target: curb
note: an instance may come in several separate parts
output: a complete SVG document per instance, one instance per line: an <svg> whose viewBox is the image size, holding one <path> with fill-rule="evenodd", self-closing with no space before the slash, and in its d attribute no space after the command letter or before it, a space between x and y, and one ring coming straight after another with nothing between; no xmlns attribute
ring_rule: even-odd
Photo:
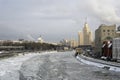
<svg viewBox="0 0 120 80"><path fill-rule="evenodd" d="M120 72L120 63L112 62L105 61L92 58L84 56L85 55L78 55L76 58L80 61L84 63L89 65L93 65L104 69L107 68L109 70Z"/></svg>

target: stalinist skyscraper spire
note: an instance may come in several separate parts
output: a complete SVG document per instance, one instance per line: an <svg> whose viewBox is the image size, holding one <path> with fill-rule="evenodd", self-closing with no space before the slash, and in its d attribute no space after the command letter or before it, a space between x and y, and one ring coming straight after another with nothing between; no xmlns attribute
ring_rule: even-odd
<svg viewBox="0 0 120 80"><path fill-rule="evenodd" d="M92 33L87 23L87 17L86 17L83 29L83 31L78 33L78 44L81 45L92 45Z"/></svg>
<svg viewBox="0 0 120 80"><path fill-rule="evenodd" d="M89 27L87 23L87 17L86 19L83 30L83 39L84 43L83 41L84 45L91 45L92 41L92 34Z"/></svg>

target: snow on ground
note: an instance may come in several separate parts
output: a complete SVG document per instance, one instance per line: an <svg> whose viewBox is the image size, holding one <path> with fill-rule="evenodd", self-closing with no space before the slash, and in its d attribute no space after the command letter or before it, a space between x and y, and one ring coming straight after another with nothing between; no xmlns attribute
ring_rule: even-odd
<svg viewBox="0 0 120 80"><path fill-rule="evenodd" d="M116 72L111 71L94 66L89 65L85 64L80 61L79 61L73 56L74 54L74 52L58 52L60 53L50 54L49 54L41 56L35 57L28 61L25 61L22 65L20 71L20 78L18 79L23 80L119 80L120 78L120 74Z"/></svg>
<svg viewBox="0 0 120 80"><path fill-rule="evenodd" d="M44 55L50 53L54 53L54 50L53 52L49 52L37 53L29 53L24 55L20 54L19 56L12 57L4 59L1 59L0 62L0 76L4 76L5 74L10 73L13 71L21 69L20 68L22 63L27 60L33 57L40 55Z"/></svg>
<svg viewBox="0 0 120 80"><path fill-rule="evenodd" d="M118 67L116 67L112 66L99 63L90 61L88 60L83 59L77 56L76 58L82 62L89 65L92 65L102 68L108 67L109 69L110 70L118 72L120 72L120 68Z"/></svg>
<svg viewBox="0 0 120 80"><path fill-rule="evenodd" d="M52 52L52 54L49 53L51 52L35 53L31 53L23 55L18 55L20 56L13 57L6 59L0 60L0 80L119 80L120 78L120 73L118 72L117 72L106 70L103 69L95 66L90 66L92 65L85 64L81 61L78 61L74 56L74 52L70 51L72 52L67 51L69 52Z"/></svg>

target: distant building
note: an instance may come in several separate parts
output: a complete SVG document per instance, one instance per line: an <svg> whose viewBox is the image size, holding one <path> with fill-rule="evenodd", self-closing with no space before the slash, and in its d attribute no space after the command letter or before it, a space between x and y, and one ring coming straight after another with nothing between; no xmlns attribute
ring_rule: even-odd
<svg viewBox="0 0 120 80"><path fill-rule="evenodd" d="M74 48L78 46L78 42L76 40L72 39L71 41L70 39L70 47Z"/></svg>
<svg viewBox="0 0 120 80"><path fill-rule="evenodd" d="M38 42L40 43L43 43L44 41L41 36L38 38Z"/></svg>
<svg viewBox="0 0 120 80"><path fill-rule="evenodd" d="M118 26L116 33L116 38L120 38L120 26Z"/></svg>
<svg viewBox="0 0 120 80"><path fill-rule="evenodd" d="M83 33L83 37L84 45L92 45L92 32L91 32L89 27L87 23L84 24Z"/></svg>
<svg viewBox="0 0 120 80"><path fill-rule="evenodd" d="M96 50L95 48L96 52L101 53L101 48L104 41L110 41L114 38L117 37L116 34L116 25L115 24L113 25L108 25L102 24L102 26L101 24L97 30L96 28L95 35L95 46Z"/></svg>
<svg viewBox="0 0 120 80"><path fill-rule="evenodd" d="M18 39L18 41L24 41L24 39Z"/></svg>
<svg viewBox="0 0 120 80"><path fill-rule="evenodd" d="M64 39L60 41L60 44L64 46L70 46L70 41L66 39Z"/></svg>
<svg viewBox="0 0 120 80"><path fill-rule="evenodd" d="M92 45L92 33L86 21L83 28L83 31L82 32L78 32L78 44L81 45Z"/></svg>
<svg viewBox="0 0 120 80"><path fill-rule="evenodd" d="M53 42L46 42L44 43L55 45L59 45L59 43Z"/></svg>
<svg viewBox="0 0 120 80"><path fill-rule="evenodd" d="M83 32L79 31L78 34L78 45L83 45Z"/></svg>
<svg viewBox="0 0 120 80"><path fill-rule="evenodd" d="M71 47L73 48L78 46L78 42L77 41L73 39L69 40L64 39L61 41L60 42L62 46Z"/></svg>

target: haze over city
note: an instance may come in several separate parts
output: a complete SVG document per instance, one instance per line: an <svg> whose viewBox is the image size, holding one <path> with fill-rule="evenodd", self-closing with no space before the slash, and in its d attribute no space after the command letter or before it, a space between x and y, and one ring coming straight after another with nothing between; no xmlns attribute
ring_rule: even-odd
<svg viewBox="0 0 120 80"><path fill-rule="evenodd" d="M114 24L119 25L120 21L120 9L119 11L120 6L119 3L120 1L110 0L65 0L0 0L0 39L6 40L13 40L21 38L31 40L37 40L37 39L40 35L47 41L54 41L56 42L62 40L60 39L69 38L67 39L73 38L77 38L77 34L79 30L81 30L84 26L86 16L87 18L87 22L91 29L94 34L95 29L101 24Z"/></svg>

